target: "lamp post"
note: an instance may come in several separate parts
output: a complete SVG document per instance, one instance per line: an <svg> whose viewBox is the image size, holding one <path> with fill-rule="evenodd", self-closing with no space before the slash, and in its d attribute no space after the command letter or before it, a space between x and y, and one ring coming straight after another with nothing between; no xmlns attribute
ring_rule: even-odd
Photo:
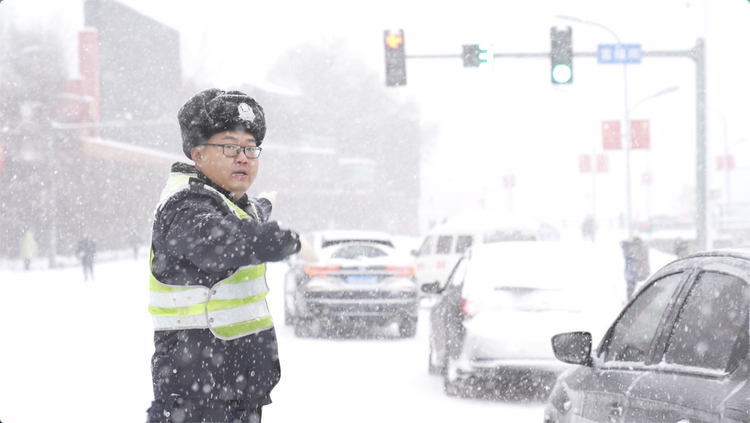
<svg viewBox="0 0 750 423"><path fill-rule="evenodd" d="M631 144L630 141L630 131L628 97L627 64L623 64L624 119L623 134L626 168L626 230L629 239L632 233L631 212L631 178L630 155ZM614 37L618 45L623 45L617 34L609 28L599 23L568 16L561 15L557 15L556 18L573 22L595 26L605 30Z"/></svg>

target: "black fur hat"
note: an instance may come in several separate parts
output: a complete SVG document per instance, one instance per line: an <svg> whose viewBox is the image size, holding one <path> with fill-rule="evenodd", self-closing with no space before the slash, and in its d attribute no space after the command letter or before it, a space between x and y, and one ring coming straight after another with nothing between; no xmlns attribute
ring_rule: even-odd
<svg viewBox="0 0 750 423"><path fill-rule="evenodd" d="M204 143L212 136L220 132L231 130L244 131L254 136L259 147L262 142L266 131L266 124L263 109L253 98L239 91L227 91L213 88L199 92L186 102L177 114L182 134L183 150L187 157L191 158L191 149Z"/></svg>

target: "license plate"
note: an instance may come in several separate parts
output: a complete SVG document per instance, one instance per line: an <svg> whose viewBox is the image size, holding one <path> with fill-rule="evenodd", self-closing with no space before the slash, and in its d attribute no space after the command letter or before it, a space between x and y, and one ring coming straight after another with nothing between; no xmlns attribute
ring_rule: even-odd
<svg viewBox="0 0 750 423"><path fill-rule="evenodd" d="M361 275L351 275L347 277L347 283L352 284L373 284L377 283L377 276Z"/></svg>

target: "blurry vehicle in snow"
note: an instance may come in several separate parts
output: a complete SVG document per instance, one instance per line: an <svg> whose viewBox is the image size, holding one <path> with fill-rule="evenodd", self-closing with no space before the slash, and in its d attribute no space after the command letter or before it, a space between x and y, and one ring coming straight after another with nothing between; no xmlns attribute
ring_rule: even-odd
<svg viewBox="0 0 750 423"><path fill-rule="evenodd" d="M372 243L389 247L395 247L395 238L387 233L376 231L334 230L327 230L325 231L316 231L305 235L305 237L310 243L315 253L319 255L323 248L332 246L358 242ZM306 266L314 263L308 263L297 255L293 255L288 259L289 269L285 276L284 291L285 325L293 325L296 313L295 300L296 292L300 284L307 280L311 276L306 273Z"/></svg>
<svg viewBox="0 0 750 423"><path fill-rule="evenodd" d="M435 227L426 235L419 250L412 252L416 257L416 279L420 287L426 283L439 282L440 287L444 287L450 273L463 254L474 245L513 241L559 241L560 235L557 230L530 217L511 214L492 214L483 213L462 216Z"/></svg>
<svg viewBox="0 0 750 423"><path fill-rule="evenodd" d="M613 422L750 422L750 359L748 350L750 302L750 249L729 249L699 253L670 263L651 276L645 286L616 319L592 356L592 336L587 332L571 332L557 335L551 340L556 355L562 362L580 365L560 376L547 402L544 422L608 421Z"/></svg>
<svg viewBox="0 0 750 423"><path fill-rule="evenodd" d="M440 300L431 308L429 342L429 371L433 374L443 373L445 392L452 396L502 397L508 398L546 395L559 373L569 366L556 360L549 343L550 337L562 328L574 328L581 325L596 333L603 334L608 320L614 317L622 307L622 301L615 288L616 280L600 275L597 269L595 251L591 246L553 242L507 242L475 246L456 265L445 288L439 287L437 283L424 284L423 291L442 293Z"/></svg>
<svg viewBox="0 0 750 423"><path fill-rule="evenodd" d="M361 231L350 236L323 237L319 252L320 262L303 265L303 275L294 275L295 289L288 307L292 309L295 332L298 336L311 336L335 329L365 333L375 326L387 326L396 323L401 337L411 337L415 335L418 315L418 300L412 259L408 254L399 252L382 238L367 239ZM291 269L290 274L297 270Z"/></svg>

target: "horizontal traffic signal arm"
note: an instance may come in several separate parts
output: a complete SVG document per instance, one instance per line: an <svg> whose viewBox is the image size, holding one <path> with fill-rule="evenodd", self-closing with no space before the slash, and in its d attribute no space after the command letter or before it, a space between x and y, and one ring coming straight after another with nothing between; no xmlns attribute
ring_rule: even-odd
<svg viewBox="0 0 750 423"><path fill-rule="evenodd" d="M645 57L686 57L694 59L692 50L684 51L643 51L642 54ZM495 58L531 58L550 59L550 53L497 53L493 54ZM405 59L422 59L445 58L450 58L463 59L463 54L406 54ZM573 52L573 57L589 57L596 58L598 52Z"/></svg>

